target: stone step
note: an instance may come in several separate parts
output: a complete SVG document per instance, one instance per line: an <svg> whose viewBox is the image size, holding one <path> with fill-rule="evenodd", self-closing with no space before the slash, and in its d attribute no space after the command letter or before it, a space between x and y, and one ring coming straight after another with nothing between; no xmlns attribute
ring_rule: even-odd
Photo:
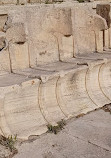
<svg viewBox="0 0 111 158"><path fill-rule="evenodd" d="M1 75L0 78L0 126L1 132L4 136L15 135L17 134L18 138L27 139L31 135L39 135L47 131L47 124L57 125L55 124L62 119L68 119L75 116L91 111L111 102L111 91L110 89L111 85L110 78L111 74L110 69L111 63L109 60L106 64L104 60L85 59L87 60L78 59L74 59L72 63L64 62L58 62L51 65L51 64L45 66L41 66L35 69L33 68L25 69L21 71L15 71L16 74L11 74ZM93 62L93 67L88 66ZM86 63L84 65L83 61Z"/></svg>
<svg viewBox="0 0 111 158"><path fill-rule="evenodd" d="M0 120L1 134L2 134L7 137L7 136L12 135L16 135L17 133L18 138L22 138L24 139L28 138L29 135L39 135L47 131L46 125L47 123L43 116L42 115L39 107L38 94L38 90L40 82L40 80L36 79L26 78L28 77L12 74L8 74L6 75L0 76Z"/></svg>

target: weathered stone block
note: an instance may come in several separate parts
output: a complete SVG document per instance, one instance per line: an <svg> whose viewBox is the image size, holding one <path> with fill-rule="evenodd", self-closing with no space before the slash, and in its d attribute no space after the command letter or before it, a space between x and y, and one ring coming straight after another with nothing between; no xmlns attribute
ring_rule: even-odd
<svg viewBox="0 0 111 158"><path fill-rule="evenodd" d="M28 44L27 43L21 44L11 44L10 42L9 49L11 61L12 72L14 70L28 68L29 67L29 63L28 48Z"/></svg>
<svg viewBox="0 0 111 158"><path fill-rule="evenodd" d="M78 4L77 6L72 9L72 19L74 42L74 51L75 57L78 54L86 53L91 52L89 53L93 52L97 50L97 44L100 43L96 40L99 40L99 34L98 36L99 31L101 31L107 29L107 24L105 19L98 15L94 14L90 12L88 7L87 6L83 4L83 5ZM101 50L103 50L103 45L101 45L102 46ZM100 45L99 44L99 49L100 47ZM81 18L82 16L82 20ZM103 38L102 39L103 41Z"/></svg>
<svg viewBox="0 0 111 158"><path fill-rule="evenodd" d="M60 40L59 41L59 49L60 59L61 61L65 61L67 59L73 58L74 53L73 50L74 52L73 45L74 45L73 40L73 36L65 37L67 36L62 36Z"/></svg>
<svg viewBox="0 0 111 158"><path fill-rule="evenodd" d="M10 135L16 135L17 133L17 137L20 138L27 139L31 134L32 132L32 130L34 135L38 135L42 132L43 133L47 131L46 123L47 123L45 119L43 117L40 110L38 102L38 89L40 82L38 79L26 79L26 77L25 76L13 75L3 75L5 76L0 76L0 83L1 83L2 80L2 86L4 83L5 88L2 88L0 84L0 88L0 95L2 92L2 97L0 97L0 115L1 125L0 123L3 132L6 137L7 137ZM8 78L8 83L6 80L7 76Z"/></svg>
<svg viewBox="0 0 111 158"><path fill-rule="evenodd" d="M4 30L4 26L7 20L7 15L0 15L0 31L3 31Z"/></svg>
<svg viewBox="0 0 111 158"><path fill-rule="evenodd" d="M0 74L7 72L10 72L11 71L10 66L10 58L9 53L7 48L8 46L8 44L5 37L5 33L1 32L0 33Z"/></svg>
<svg viewBox="0 0 111 158"><path fill-rule="evenodd" d="M97 4L96 9L96 13L105 19L107 23L108 27L110 27L110 21L111 23L110 18L110 14L109 16L110 10L110 5L108 4Z"/></svg>
<svg viewBox="0 0 111 158"><path fill-rule="evenodd" d="M13 43L19 43L17 44L21 43L19 44L24 43L26 42L26 36L25 32L24 25L23 23L16 23L12 24L12 25L6 32L6 36L7 40L12 42Z"/></svg>
<svg viewBox="0 0 111 158"><path fill-rule="evenodd" d="M10 58L8 50L4 50L0 51L0 76L2 74L11 72L10 59Z"/></svg>
<svg viewBox="0 0 111 158"><path fill-rule="evenodd" d="M103 35L103 31L99 31L98 35L96 37L96 51L99 52L103 52L104 43L102 42L104 41L103 38L104 38Z"/></svg>
<svg viewBox="0 0 111 158"><path fill-rule="evenodd" d="M109 29L108 29L104 31L104 51L106 48L106 51L109 47L110 45L110 38Z"/></svg>
<svg viewBox="0 0 111 158"><path fill-rule="evenodd" d="M41 65L49 63L58 61L59 59L59 48L58 50L59 45L58 40L59 40L59 36L68 36L72 35L72 31L71 14L71 10L68 8L53 8L47 9L49 8L45 8L41 9L37 9L39 10L37 12L30 10L28 10L27 14L30 14L30 17L26 20L28 20L29 36L29 44L30 62L32 67L36 67L37 65ZM42 17L42 22L41 20Z"/></svg>
<svg viewBox="0 0 111 158"><path fill-rule="evenodd" d="M110 44L109 48L111 49L111 28L109 28L109 32Z"/></svg>

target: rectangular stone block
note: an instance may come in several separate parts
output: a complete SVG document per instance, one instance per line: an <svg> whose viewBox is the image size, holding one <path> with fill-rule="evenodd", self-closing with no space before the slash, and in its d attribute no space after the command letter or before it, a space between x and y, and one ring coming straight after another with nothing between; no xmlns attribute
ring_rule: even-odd
<svg viewBox="0 0 111 158"><path fill-rule="evenodd" d="M75 36L74 41L74 49L75 55L83 54L88 53L94 52L96 47L95 35L94 31L90 30L89 30L86 28L78 28L74 31L76 31L74 35L75 35L74 38Z"/></svg>
<svg viewBox="0 0 111 158"><path fill-rule="evenodd" d="M9 27L6 32L6 37L8 41L12 41L14 43L24 43L26 40L25 28L23 23L13 23L15 24L11 24L13 25Z"/></svg>
<svg viewBox="0 0 111 158"><path fill-rule="evenodd" d="M61 39L61 41L59 41L59 46L60 60L63 61L67 59L69 59L73 57L73 36L69 36L69 37L62 36Z"/></svg>
<svg viewBox="0 0 111 158"><path fill-rule="evenodd" d="M88 9L87 6L86 7L83 3L82 5L79 4L75 6L72 10L72 25L73 29L74 45L74 56L76 56L80 54L89 53L94 52L95 50L95 34L93 30L94 27L93 24L91 16L91 14ZM91 27L91 23L92 21L92 25Z"/></svg>
<svg viewBox="0 0 111 158"><path fill-rule="evenodd" d="M97 52L103 52L103 31L99 31L98 35L96 35L96 45L97 49L96 47Z"/></svg>
<svg viewBox="0 0 111 158"><path fill-rule="evenodd" d="M111 48L111 28L109 28L109 33L110 41L109 46L110 44L109 48Z"/></svg>
<svg viewBox="0 0 111 158"><path fill-rule="evenodd" d="M108 29L104 31L104 50L105 50L109 49L110 41L109 33L109 29Z"/></svg>
<svg viewBox="0 0 111 158"><path fill-rule="evenodd" d="M110 25L110 14L109 16L110 10L110 4L97 4L96 11L96 13L105 19L107 23L109 29Z"/></svg>
<svg viewBox="0 0 111 158"><path fill-rule="evenodd" d="M57 38L53 35L52 31L53 27L52 24L53 26L52 20L50 20L51 15L50 14L50 9L44 7L40 9L39 8L35 8L35 10L34 10L31 8L28 9L27 14L27 23L29 32L28 36L29 42L29 49L30 59L30 63L32 67L37 67L37 65L41 65L50 63L58 61L59 59L58 45ZM47 19L46 16L49 16ZM28 16L29 15L31 16Z"/></svg>
<svg viewBox="0 0 111 158"><path fill-rule="evenodd" d="M29 67L29 63L28 48L28 44L26 43L22 44L10 44L9 47L10 54L11 60L11 64L12 70L17 70L27 68Z"/></svg>
<svg viewBox="0 0 111 158"><path fill-rule="evenodd" d="M70 56L69 54L70 50L67 50L69 49L65 47L72 47L72 41L70 40L69 36L73 35L72 34L72 30L71 13L71 9L69 8L65 8L65 9L61 7L62 8L56 7L58 8L51 8L45 7L41 8L35 8L34 12L30 7L27 12L27 22L29 33L28 38L29 36L29 50L31 67L36 67L39 65L43 65L59 61L60 57L59 51L59 47L61 47L59 41L59 37L60 39L63 35L64 37L64 39L62 41L63 45L65 45L60 48L63 51L68 51L67 55ZM68 41L68 40L71 41L70 45ZM71 50L71 54L72 54L72 50ZM65 56L66 56L66 52L65 52ZM72 49L73 48L68 48L70 49ZM67 43L66 41L67 38Z"/></svg>
<svg viewBox="0 0 111 158"><path fill-rule="evenodd" d="M11 71L10 66L10 59L8 50L3 50L1 51L0 52L0 75L5 73L9 73Z"/></svg>

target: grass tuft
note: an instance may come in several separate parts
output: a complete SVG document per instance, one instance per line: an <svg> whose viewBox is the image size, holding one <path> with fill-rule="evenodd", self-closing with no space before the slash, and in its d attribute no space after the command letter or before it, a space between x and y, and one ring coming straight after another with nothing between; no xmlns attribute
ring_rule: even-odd
<svg viewBox="0 0 111 158"><path fill-rule="evenodd" d="M12 134L11 136L7 136L9 137L7 138L3 136L0 136L0 144L10 149L11 152L15 152L16 150L15 146L14 148L15 143L17 140L17 136L16 134L13 138Z"/></svg>
<svg viewBox="0 0 111 158"><path fill-rule="evenodd" d="M62 130L66 124L67 123L63 120L62 120L58 122L57 121L57 126L53 126L50 124L47 125L48 131L49 133L53 133L56 134Z"/></svg>

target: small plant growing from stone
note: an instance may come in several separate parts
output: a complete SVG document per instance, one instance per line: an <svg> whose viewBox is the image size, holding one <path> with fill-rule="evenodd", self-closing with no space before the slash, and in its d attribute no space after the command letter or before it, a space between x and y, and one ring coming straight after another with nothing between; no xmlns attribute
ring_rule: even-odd
<svg viewBox="0 0 111 158"><path fill-rule="evenodd" d="M108 104L103 107L102 108L105 112L109 112L111 115L111 104Z"/></svg>
<svg viewBox="0 0 111 158"><path fill-rule="evenodd" d="M15 147L14 148L15 143L17 140L17 135L16 135L13 137L12 135L7 138L3 136L0 136L0 144L10 149L10 151L16 153L17 151Z"/></svg>
<svg viewBox="0 0 111 158"><path fill-rule="evenodd" d="M67 123L63 120L62 120L58 122L57 121L57 126L53 126L50 124L47 125L48 131L49 133L53 133L56 134L63 129L66 124Z"/></svg>
<svg viewBox="0 0 111 158"><path fill-rule="evenodd" d="M45 3L46 4L50 4L49 0L46 0Z"/></svg>
<svg viewBox="0 0 111 158"><path fill-rule="evenodd" d="M16 149L15 148L15 146L14 148L15 143L17 140L17 136L16 134L13 138L12 134L11 136L9 136L6 140L7 145L6 143L7 147L10 147L8 148L12 151L11 152Z"/></svg>

